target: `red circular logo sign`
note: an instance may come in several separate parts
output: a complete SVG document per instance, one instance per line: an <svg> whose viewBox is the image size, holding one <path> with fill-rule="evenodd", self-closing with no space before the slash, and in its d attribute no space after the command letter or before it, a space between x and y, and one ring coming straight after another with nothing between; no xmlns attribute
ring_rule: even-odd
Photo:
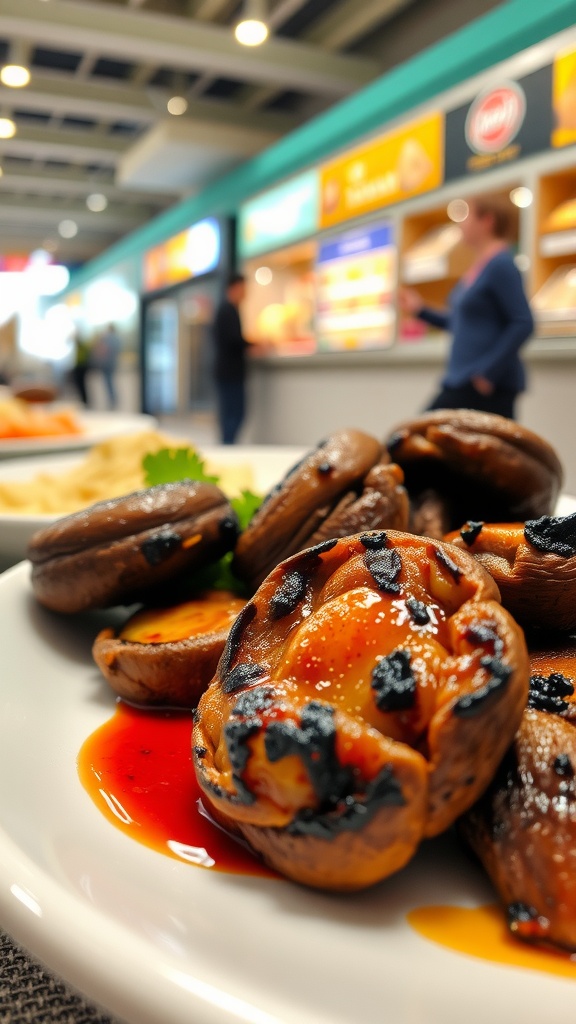
<svg viewBox="0 0 576 1024"><path fill-rule="evenodd" d="M466 139L471 149L480 154L488 154L500 152L516 137L524 120L526 109L526 101L524 91L515 83L508 83L480 94L471 106L466 119Z"/></svg>

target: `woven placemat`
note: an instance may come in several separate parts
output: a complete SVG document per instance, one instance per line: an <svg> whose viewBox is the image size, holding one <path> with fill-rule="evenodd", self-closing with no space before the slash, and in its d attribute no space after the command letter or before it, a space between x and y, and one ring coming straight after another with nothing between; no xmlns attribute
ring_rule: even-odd
<svg viewBox="0 0 576 1024"><path fill-rule="evenodd" d="M7 934L0 932L0 1024L119 1024L119 1022L78 994L61 980L49 972L44 966L15 944Z"/></svg>

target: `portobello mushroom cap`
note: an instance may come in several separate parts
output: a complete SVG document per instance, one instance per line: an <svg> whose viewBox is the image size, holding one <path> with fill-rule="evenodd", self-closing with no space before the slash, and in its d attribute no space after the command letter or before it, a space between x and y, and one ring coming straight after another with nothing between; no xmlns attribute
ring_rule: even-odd
<svg viewBox="0 0 576 1024"><path fill-rule="evenodd" d="M496 415L462 409L431 412L397 427L386 441L391 458L403 468L410 500L417 503L422 492L434 490L445 503L449 529L455 529L468 519L496 522L523 521L552 513L562 484L563 476L562 466L553 448L538 435L510 420Z"/></svg>
<svg viewBox="0 0 576 1024"><path fill-rule="evenodd" d="M214 485L190 481L160 485L102 502L61 519L33 535L28 548L28 557L32 564L31 578L33 591L39 602L53 610L69 614L91 609L143 601L146 594L156 586L216 560L233 547L238 534L237 518L224 494Z"/></svg>
<svg viewBox="0 0 576 1024"><path fill-rule="evenodd" d="M234 622L215 677L200 702L195 718L193 741L196 773L211 813L225 827L242 835L271 866L298 882L333 890L359 890L400 869L411 857L422 839L444 831L485 790L520 721L528 690L528 657L522 630L499 604L497 586L472 556L449 545L397 532L374 531L321 544L294 555L271 573Z"/></svg>
<svg viewBox="0 0 576 1024"><path fill-rule="evenodd" d="M111 686L124 699L137 705L194 708L213 677L234 619L246 602L232 593L225 591L210 591L174 608L146 609L131 617L120 630L104 629L97 635L92 651L95 662ZM170 630L170 618L189 623L187 628Z"/></svg>
<svg viewBox="0 0 576 1024"><path fill-rule="evenodd" d="M524 628L567 631L576 629L576 513L565 517L544 516L537 520L530 520L524 524L484 524L480 522L468 522L457 532L448 534L446 540L472 553L494 579L500 590L502 603Z"/></svg>
<svg viewBox="0 0 576 1024"><path fill-rule="evenodd" d="M486 793L461 821L462 832L486 869L507 911L510 930L517 937L529 942L552 944L576 953L576 639L567 638L540 649L531 655L530 697L514 741Z"/></svg>
<svg viewBox="0 0 576 1024"><path fill-rule="evenodd" d="M355 429L344 429L334 433L295 465L267 496L247 528L241 535L235 549L233 567L236 574L254 590L278 563L296 552L326 539L344 536L364 530L383 528L405 529L408 524L408 500L403 485L403 473L397 466L391 465L381 443L372 436Z"/></svg>

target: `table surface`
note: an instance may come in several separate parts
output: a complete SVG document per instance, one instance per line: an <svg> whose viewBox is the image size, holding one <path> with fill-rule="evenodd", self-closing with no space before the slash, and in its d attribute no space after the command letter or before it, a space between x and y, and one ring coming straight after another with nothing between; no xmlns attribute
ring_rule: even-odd
<svg viewBox="0 0 576 1024"><path fill-rule="evenodd" d="M113 1018L100 1008L85 999L13 942L7 934L0 932L0 1021L12 1024L96 1024L120 1024L117 1018Z"/></svg>

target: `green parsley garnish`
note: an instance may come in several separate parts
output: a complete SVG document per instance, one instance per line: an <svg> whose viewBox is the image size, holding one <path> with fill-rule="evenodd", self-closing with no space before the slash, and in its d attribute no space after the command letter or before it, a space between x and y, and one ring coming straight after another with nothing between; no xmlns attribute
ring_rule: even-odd
<svg viewBox="0 0 576 1024"><path fill-rule="evenodd" d="M214 484L218 484L220 477L207 474L204 460L191 448L165 448L145 456L142 464L145 476L145 483L147 487L186 480L191 480Z"/></svg>
<svg viewBox="0 0 576 1024"><path fill-rule="evenodd" d="M162 484L191 480L219 485L220 480L219 476L207 474L205 462L192 448L165 448L144 457L142 464L146 486L150 487ZM243 596L249 596L244 585L232 572L232 555L230 551L217 562L195 572L193 580L188 581L194 592L210 589L220 589L231 590ZM230 499L230 503L238 518L240 531L246 529L262 501L262 497L248 490L243 490L238 497ZM180 600L186 600L187 596L178 595ZM186 593L189 587L184 583Z"/></svg>

